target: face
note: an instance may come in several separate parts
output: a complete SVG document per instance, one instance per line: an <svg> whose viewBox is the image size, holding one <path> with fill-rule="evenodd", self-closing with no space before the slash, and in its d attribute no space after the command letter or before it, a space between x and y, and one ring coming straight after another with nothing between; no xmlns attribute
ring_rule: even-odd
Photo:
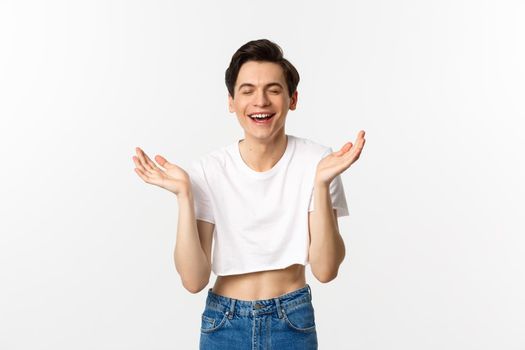
<svg viewBox="0 0 525 350"><path fill-rule="evenodd" d="M296 109L297 97L297 90L291 97L289 96L285 79L281 66L276 63L270 62L266 62L248 61L241 66L234 89L234 99L229 94L228 99L230 112L235 112L239 122L245 133L245 137L256 138L262 140L270 140L284 132L285 121L288 111ZM255 119L254 115L259 115L270 116L270 119Z"/></svg>

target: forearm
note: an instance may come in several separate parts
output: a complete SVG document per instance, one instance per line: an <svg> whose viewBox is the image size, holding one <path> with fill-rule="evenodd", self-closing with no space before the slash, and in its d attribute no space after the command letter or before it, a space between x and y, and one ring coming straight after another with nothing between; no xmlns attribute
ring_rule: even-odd
<svg viewBox="0 0 525 350"><path fill-rule="evenodd" d="M329 184L319 183L316 182L314 189L314 211L310 213L310 238L309 259L312 272L317 279L322 282L328 282L337 276L338 269L345 256L345 248L344 243L338 229L336 219L334 216L329 189Z"/></svg>
<svg viewBox="0 0 525 350"><path fill-rule="evenodd" d="M193 293L197 293L208 284L211 271L211 266L202 248L199 237L194 209L194 200L191 191L186 194L180 194L177 196L179 209L177 233L174 257L176 269L180 276L183 284L186 289Z"/></svg>

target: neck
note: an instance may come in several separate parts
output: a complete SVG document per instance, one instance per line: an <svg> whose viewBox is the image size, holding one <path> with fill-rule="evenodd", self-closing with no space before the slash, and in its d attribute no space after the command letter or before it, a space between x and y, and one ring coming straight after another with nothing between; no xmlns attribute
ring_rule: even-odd
<svg viewBox="0 0 525 350"><path fill-rule="evenodd" d="M255 171L260 172L268 171L279 161L286 151L287 143L287 135L283 132L270 139L264 140L249 137L249 135L245 135L245 139L241 140L238 144L240 153L243 160L249 167Z"/></svg>

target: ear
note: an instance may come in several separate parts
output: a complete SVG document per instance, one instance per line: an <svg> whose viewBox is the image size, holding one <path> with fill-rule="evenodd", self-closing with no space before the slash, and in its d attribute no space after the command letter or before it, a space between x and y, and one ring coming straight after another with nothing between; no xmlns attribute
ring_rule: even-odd
<svg viewBox="0 0 525 350"><path fill-rule="evenodd" d="M228 94L228 104L229 112L232 113L234 112L233 103L233 99L229 93Z"/></svg>
<svg viewBox="0 0 525 350"><path fill-rule="evenodd" d="M295 110L297 106L298 95L298 91L296 90L292 95L290 99L290 110Z"/></svg>

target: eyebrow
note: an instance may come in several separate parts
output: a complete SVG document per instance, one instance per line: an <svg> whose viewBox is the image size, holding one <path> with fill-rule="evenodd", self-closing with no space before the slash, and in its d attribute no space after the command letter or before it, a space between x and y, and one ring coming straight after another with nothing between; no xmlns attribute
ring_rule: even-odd
<svg viewBox="0 0 525 350"><path fill-rule="evenodd" d="M276 82L272 82L265 85L267 87L277 86L281 88L282 89L284 89L282 85L280 83ZM238 87L238 91L239 90L244 87L254 87L256 86L250 83L243 83Z"/></svg>

